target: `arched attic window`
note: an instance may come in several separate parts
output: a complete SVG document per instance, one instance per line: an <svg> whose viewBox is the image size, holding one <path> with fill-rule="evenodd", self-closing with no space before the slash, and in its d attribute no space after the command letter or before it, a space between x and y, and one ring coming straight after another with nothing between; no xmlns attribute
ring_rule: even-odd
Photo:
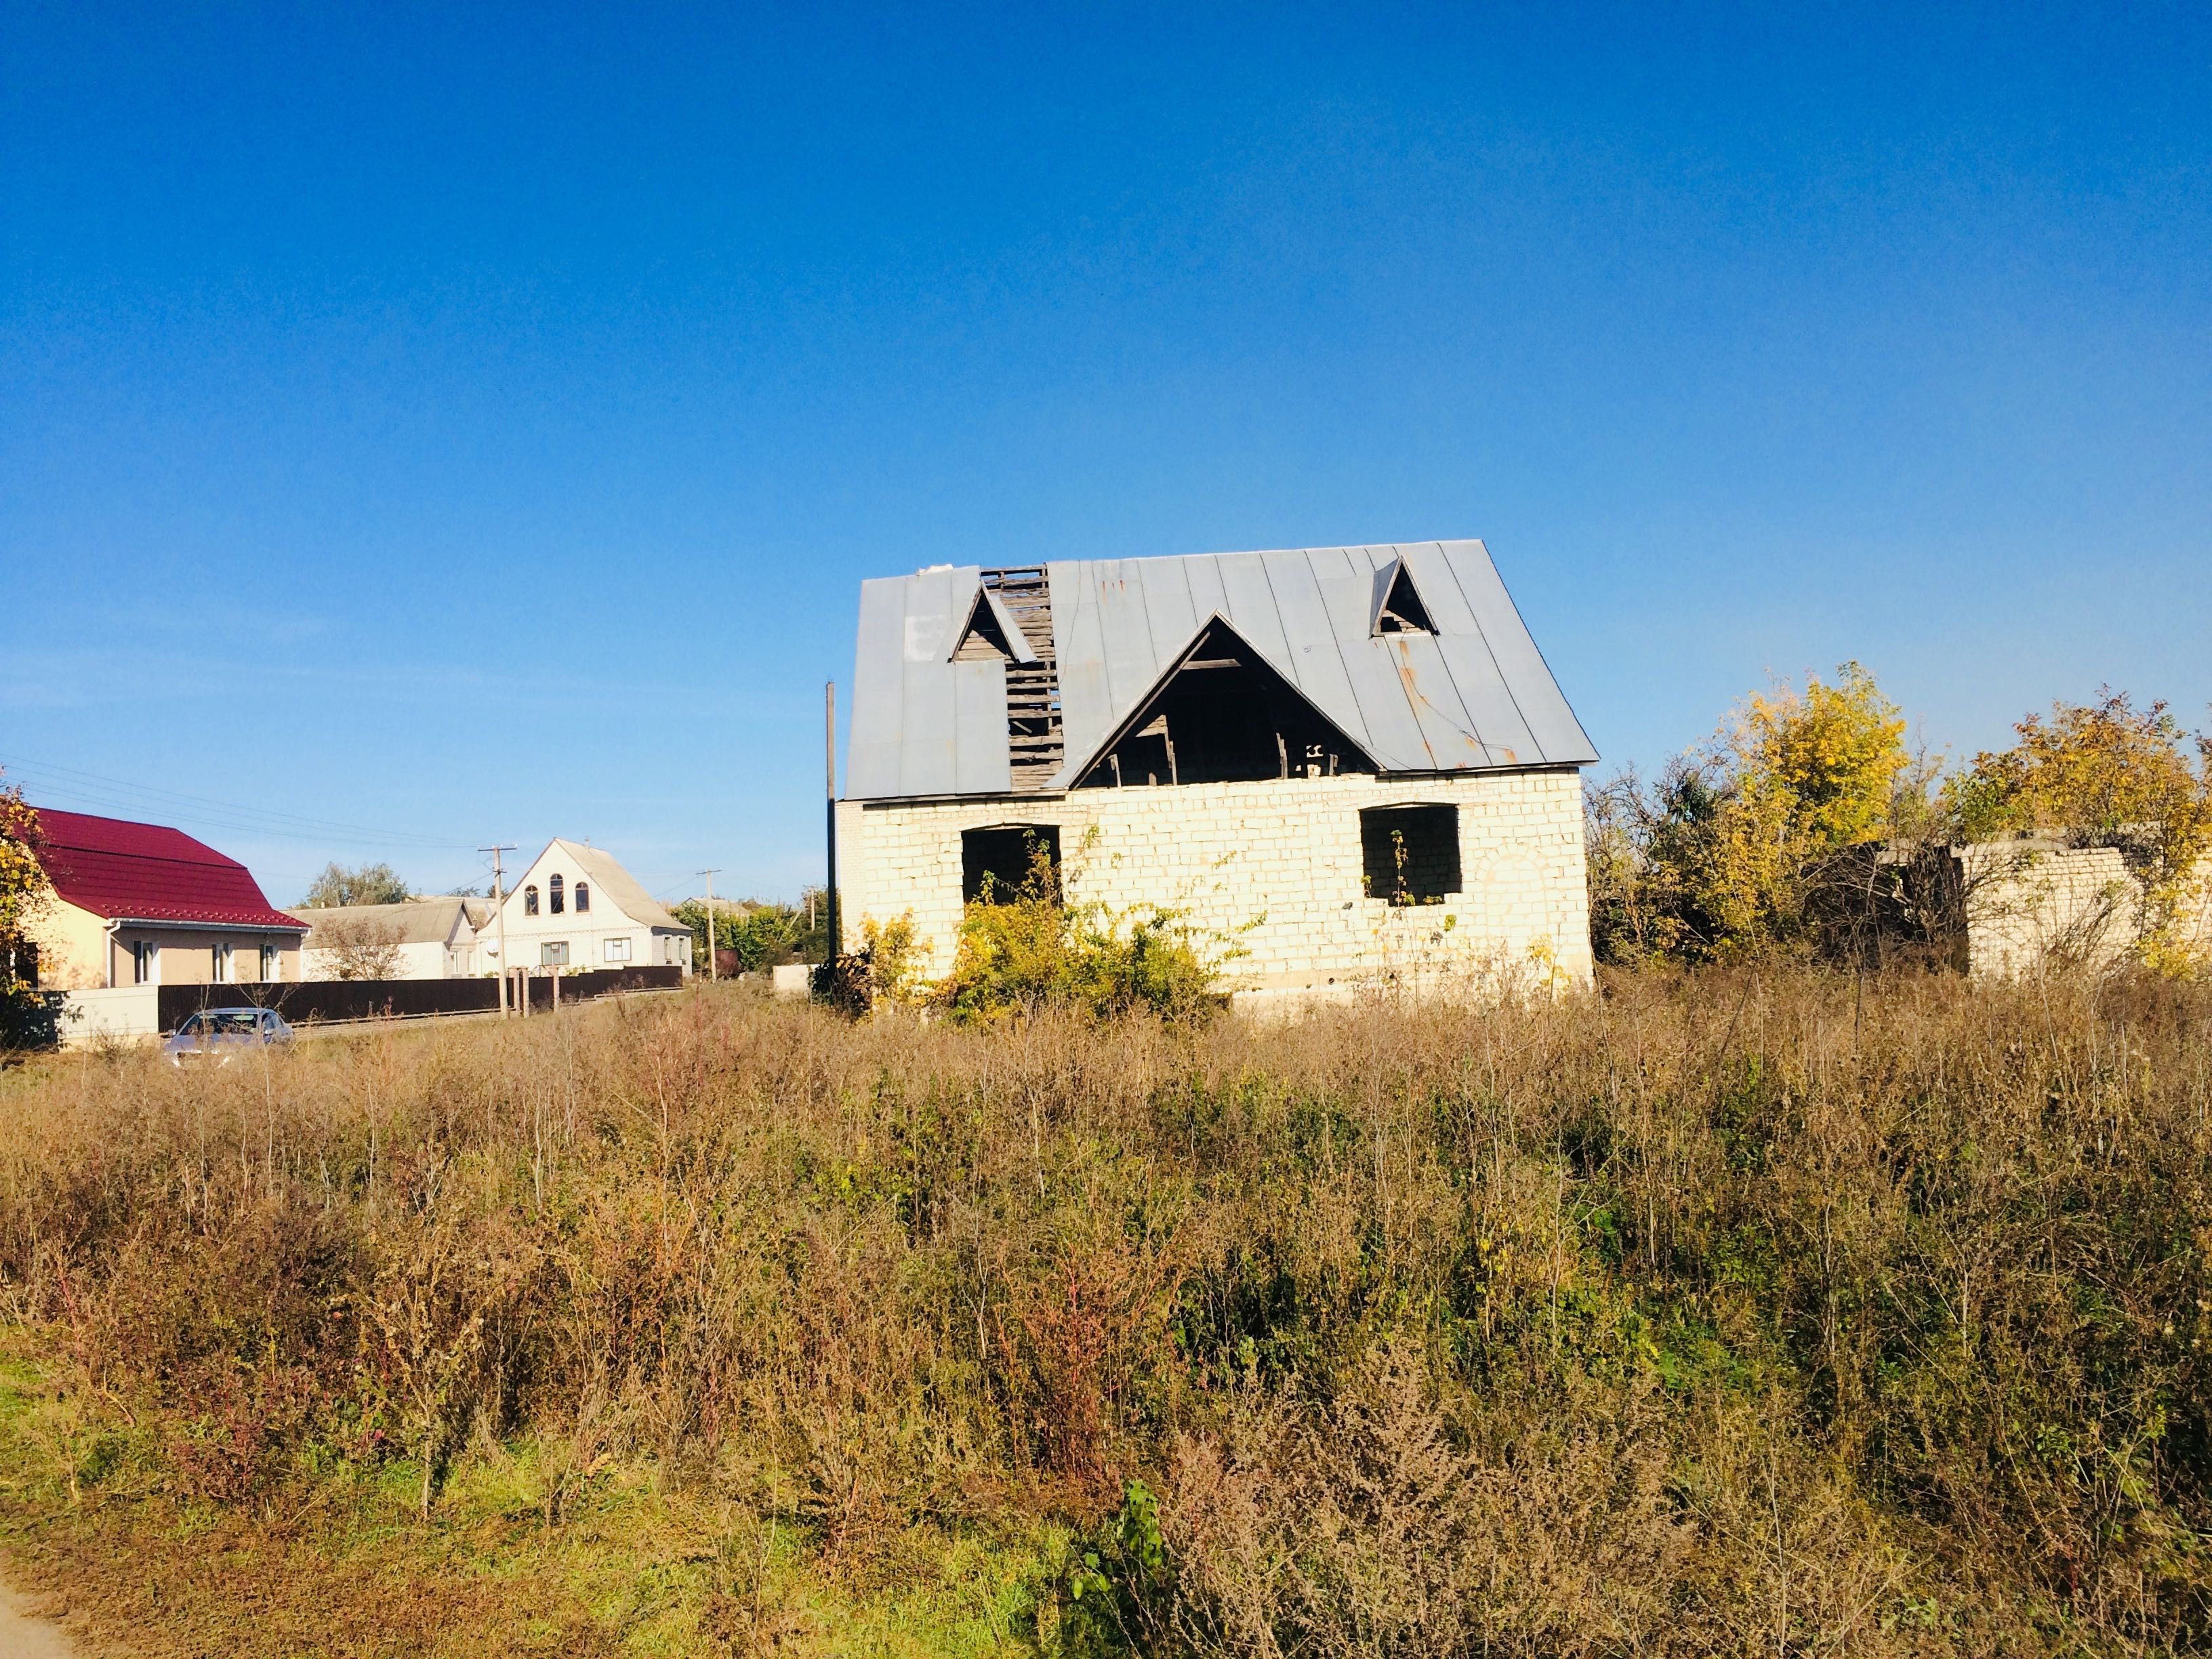
<svg viewBox="0 0 2212 1659"><path fill-rule="evenodd" d="M550 910L552 915L562 915L565 910L563 878L558 873L550 876L549 881Z"/></svg>
<svg viewBox="0 0 2212 1659"><path fill-rule="evenodd" d="M580 915L589 913L591 892L588 884L580 879L574 886L574 906L575 913Z"/></svg>
<svg viewBox="0 0 2212 1659"><path fill-rule="evenodd" d="M539 913L539 889L534 884L528 884L523 889L524 914L528 916L537 916Z"/></svg>

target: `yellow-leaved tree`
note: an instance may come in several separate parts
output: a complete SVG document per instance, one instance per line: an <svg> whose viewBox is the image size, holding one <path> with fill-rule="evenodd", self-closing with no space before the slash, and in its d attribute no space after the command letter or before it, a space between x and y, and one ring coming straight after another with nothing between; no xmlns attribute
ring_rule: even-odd
<svg viewBox="0 0 2212 1659"><path fill-rule="evenodd" d="M1874 899L1870 848L1887 838L1917 797L1919 780L1905 744L1905 721L1863 665L1844 663L1832 683L1809 675L1802 689L1785 682L1745 699L1707 744L1674 761L1653 787L1626 773L1590 799L1593 926L1601 956L1617 962L1665 956L1690 960L1729 959L1780 946L1813 946L1855 920Z"/></svg>
<svg viewBox="0 0 2212 1659"><path fill-rule="evenodd" d="M2202 942L2185 936L2186 924L2200 918L2208 897L2205 865L2212 848L2212 738L2187 734L2161 702L2139 711L2127 693L2102 687L2089 704L2054 703L2050 717L2030 714L2014 726L2018 740L2010 750L1982 753L1947 786L1943 801L1960 839L1979 842L2017 833L2039 834L2075 847L2111 847L2119 851L2144 890L2138 945L2145 961L2165 971L2203 967Z"/></svg>
<svg viewBox="0 0 2212 1659"><path fill-rule="evenodd" d="M23 798L20 787L0 781L0 1049L26 1046L51 1038L51 1012L28 981L29 925L46 899L48 886L37 857L38 818Z"/></svg>

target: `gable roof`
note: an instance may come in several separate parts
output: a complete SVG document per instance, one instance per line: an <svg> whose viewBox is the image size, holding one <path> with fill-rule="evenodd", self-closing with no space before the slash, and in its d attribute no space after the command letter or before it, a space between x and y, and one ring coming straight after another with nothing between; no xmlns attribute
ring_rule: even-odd
<svg viewBox="0 0 2212 1659"><path fill-rule="evenodd" d="M1194 637L1216 616L1389 775L1590 764L1597 755L1560 691L1480 540L1051 562L1048 573L1065 763L1047 787L1071 787L1079 766L1148 697ZM965 565L863 582L845 793L851 799L1010 793L1004 663L948 661L981 580L981 568ZM1380 611L1401 571L1416 592L1435 631L1377 633Z"/></svg>
<svg viewBox="0 0 2212 1659"><path fill-rule="evenodd" d="M594 909L584 925L597 920L597 906L603 898L632 921L645 926L688 931L684 925L653 898L617 860L603 849L556 837L518 878L516 886L507 890L507 901L513 902L540 866L556 854L593 888ZM541 928L547 918L539 917Z"/></svg>
<svg viewBox="0 0 2212 1659"><path fill-rule="evenodd" d="M186 922L259 927L270 931L305 932L307 924L272 907L246 866L177 830L157 825L43 808L38 811L40 844L34 849L49 882L61 900L105 919Z"/></svg>
<svg viewBox="0 0 2212 1659"><path fill-rule="evenodd" d="M447 944L465 922L472 935L477 924L467 901L456 895L385 904L334 907L305 907L300 913L300 919L310 925L309 947L313 948L313 932L335 921L368 921L398 929L394 944Z"/></svg>

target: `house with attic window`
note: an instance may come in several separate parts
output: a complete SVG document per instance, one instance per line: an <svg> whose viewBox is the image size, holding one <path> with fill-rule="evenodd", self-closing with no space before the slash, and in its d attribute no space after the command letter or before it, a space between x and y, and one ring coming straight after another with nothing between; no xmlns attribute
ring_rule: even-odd
<svg viewBox="0 0 2212 1659"><path fill-rule="evenodd" d="M858 949L867 924L911 915L930 975L949 971L964 908L1018 884L1041 852L1072 901L1176 908L1198 930L1235 945L1224 979L1236 991L1304 994L1504 969L1565 985L1591 975L1580 769L1597 758L1480 540L1044 563L1019 568L943 566L862 583L844 790L836 806L841 949Z"/></svg>

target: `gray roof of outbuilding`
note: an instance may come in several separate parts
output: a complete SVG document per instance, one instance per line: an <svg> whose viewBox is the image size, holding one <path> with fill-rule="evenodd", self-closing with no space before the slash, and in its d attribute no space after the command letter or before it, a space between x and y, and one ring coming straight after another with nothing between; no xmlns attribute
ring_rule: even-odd
<svg viewBox="0 0 2212 1659"><path fill-rule="evenodd" d="M1066 763L1048 787L1067 788L1090 768L1099 747L1150 696L1203 629L1218 616L1390 774L1589 764L1597 758L1479 540L1049 563L1048 572ZM981 568L965 565L863 582L846 791L851 799L1010 793L1003 663L950 661L981 580ZM1374 633L1382 592L1401 565L1426 606L1435 633Z"/></svg>

